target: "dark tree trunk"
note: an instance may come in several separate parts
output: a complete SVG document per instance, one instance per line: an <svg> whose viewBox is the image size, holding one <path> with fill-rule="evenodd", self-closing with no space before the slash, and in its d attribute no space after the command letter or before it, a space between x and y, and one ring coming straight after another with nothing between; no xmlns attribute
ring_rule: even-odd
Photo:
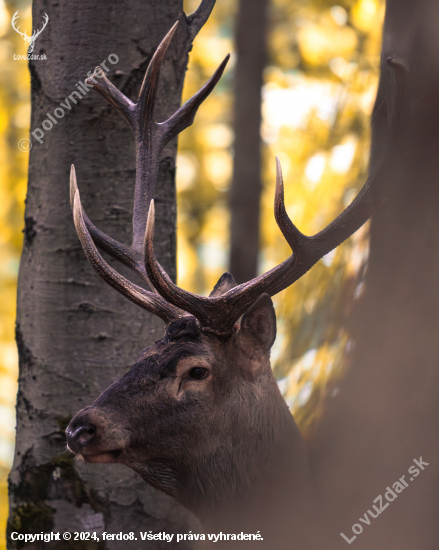
<svg viewBox="0 0 439 550"><path fill-rule="evenodd" d="M325 548L348 547L339 532L353 539L353 524L360 524L355 529L359 534L353 543L356 549L388 548L428 550L439 546L439 525L437 521L439 465L439 214L439 101L439 3L426 0L410 1L388 0L383 41L383 58L394 55L403 56L409 64L408 105L404 113L405 125L398 156L393 165L389 182L391 189L388 200L372 220L370 256L366 276L366 290L352 317L351 330L355 345L350 370L338 393L327 406L327 413L315 439L314 456L317 466L317 484L325 495L322 504L325 515ZM378 495L382 495L385 512L368 525L359 521L370 508L376 516L373 504ZM404 476L408 486L390 503L385 497L386 490ZM378 152L383 141L384 126L378 118L374 131L374 153ZM419 469L413 461L421 458L429 465ZM416 477L408 469L413 466L420 472Z"/></svg>
<svg viewBox="0 0 439 550"><path fill-rule="evenodd" d="M235 136L233 177L230 195L231 219L231 237L230 270L239 284L256 276L259 247L259 215L262 184L261 179L261 140L260 136L261 116L261 93L263 81L263 71L266 63L267 53L266 37L267 31L267 13L269 0L240 0L239 4L235 35L237 62L235 70L235 85L234 130Z"/></svg>
<svg viewBox="0 0 439 550"><path fill-rule="evenodd" d="M182 13L182 0L125 0L115 3L36 0L33 5L34 28L47 12L49 23L37 41L34 54L47 54L47 61L31 61L32 93L32 131L39 127L44 133L43 144L32 138L25 222L25 243L20 267L17 324L20 371L17 411L17 440L14 464L10 476L10 514L8 530L26 533L77 531L125 533L152 530L174 532L187 528L194 520L172 500L147 487L131 470L119 465L99 465L91 467L75 463L66 455L64 430L70 418L128 370L140 351L162 336L163 323L129 302L102 282L87 263L74 228L69 202L69 169L74 162L85 210L99 228L123 242L130 243L135 160L133 137L127 123L92 89L65 113L51 129L43 129L42 124L77 87L96 66L105 60L109 70L108 77L127 95L135 101L148 63L155 49L175 21L180 19L180 24L163 65L156 114L157 120L163 120L178 108L191 43L204 17L197 17L190 23ZM162 158L156 198L157 210L156 248L162 265L175 278L175 194L174 181L176 144L176 139L166 147ZM90 542L94 548L143 548L145 543L138 541ZM52 548L88 548L90 543L73 542L47 543ZM203 0L205 15L209 13L215 0ZM47 544L39 542L25 547L46 548ZM161 548L166 543L147 543L152 548ZM18 547L8 538L11 549Z"/></svg>

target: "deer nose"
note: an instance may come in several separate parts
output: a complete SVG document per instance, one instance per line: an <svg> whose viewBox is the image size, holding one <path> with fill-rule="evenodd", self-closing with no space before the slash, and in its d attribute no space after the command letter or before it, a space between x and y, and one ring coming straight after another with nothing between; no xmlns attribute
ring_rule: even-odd
<svg viewBox="0 0 439 550"><path fill-rule="evenodd" d="M76 453L80 453L82 449L90 444L96 433L95 427L91 424L85 424L75 428L68 426L66 432L67 439L68 445L71 450Z"/></svg>

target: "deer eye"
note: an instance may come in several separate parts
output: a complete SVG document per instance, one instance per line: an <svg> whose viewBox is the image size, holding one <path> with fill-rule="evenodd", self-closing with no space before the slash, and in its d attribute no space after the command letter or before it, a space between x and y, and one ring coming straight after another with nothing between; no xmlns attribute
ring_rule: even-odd
<svg viewBox="0 0 439 550"><path fill-rule="evenodd" d="M190 377L197 380L201 380L201 379L205 378L208 373L208 369L201 367L193 367L189 372Z"/></svg>

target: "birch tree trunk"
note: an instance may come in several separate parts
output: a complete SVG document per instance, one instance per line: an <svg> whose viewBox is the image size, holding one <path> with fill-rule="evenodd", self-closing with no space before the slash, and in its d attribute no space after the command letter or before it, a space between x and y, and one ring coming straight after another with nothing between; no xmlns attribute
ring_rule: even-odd
<svg viewBox="0 0 439 550"><path fill-rule="evenodd" d="M194 520L171 499L155 492L130 470L120 465L89 465L75 463L65 452L65 428L71 417L127 371L142 349L162 337L162 322L129 302L99 279L87 262L76 235L69 203L69 169L73 162L76 166L81 196L89 216L101 230L121 241L130 243L135 170L133 137L127 123L95 92L80 89L89 71L104 61L109 71L107 75L118 88L135 101L148 63L155 49L175 21L180 19L180 24L163 64L156 113L157 120L164 120L179 107L184 77L192 41L213 7L215 0L204 0L196 17L187 19L182 12L183 0L121 0L116 3L35 0L33 6L34 29L47 12L49 23L36 42L34 54L46 54L47 60L31 61L32 139L25 221L25 241L20 268L16 333L20 365L15 459L10 476L10 513L8 532L37 533L50 531L130 533L148 530L174 532L190 528ZM175 191L174 180L176 143L174 139L163 152L156 197L157 211L156 248L162 264L175 279ZM144 548L141 538L137 541L69 541L27 544L25 548L127 548ZM166 547L166 542L148 543L149 549ZM12 543L8 535L10 548L22 548L23 542Z"/></svg>

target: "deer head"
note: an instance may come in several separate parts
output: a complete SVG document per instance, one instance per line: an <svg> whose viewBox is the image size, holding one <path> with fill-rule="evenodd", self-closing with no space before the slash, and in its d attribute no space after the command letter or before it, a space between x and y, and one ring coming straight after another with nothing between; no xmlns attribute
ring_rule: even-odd
<svg viewBox="0 0 439 550"><path fill-rule="evenodd" d="M17 33L19 33L27 45L28 49L28 54L32 53L35 45L36 40L41 33L45 28L49 20L48 14L44 14L43 21L43 25L41 29L33 31L32 36L27 36L27 29L22 33L16 25L16 22L18 18L18 9L14 15L11 22L12 26Z"/></svg>
<svg viewBox="0 0 439 550"><path fill-rule="evenodd" d="M278 389L270 367L269 356L276 333L276 321L271 297L295 282L321 258L341 243L363 224L382 200L378 190L386 175L386 163L382 162L374 175L369 178L357 197L334 221L316 235L306 236L297 229L286 213L281 167L278 159L274 212L277 223L292 250L291 256L272 270L238 286L229 273L223 275L208 298L182 290L171 280L154 255L154 190L160 156L165 144L192 123L197 109L214 88L226 66L228 56L204 87L166 121L157 123L153 115L160 65L176 28L175 24L158 48L150 63L136 105L108 81L99 67L91 79L97 89L126 119L136 137L137 167L133 219L133 244L129 247L102 233L89 219L82 208L74 167L71 171L70 188L75 227L87 258L94 269L105 281L133 302L162 319L166 324L165 337L143 351L130 371L72 419L66 431L69 448L89 463L123 463L140 473L148 483L174 497L200 515L212 504L240 494L257 479L262 465L285 445L285 433L296 443L292 452L303 458L300 435ZM102 258L97 246L130 268L145 281L150 290L139 287L120 275ZM393 124L392 136L396 134L397 125Z"/></svg>

